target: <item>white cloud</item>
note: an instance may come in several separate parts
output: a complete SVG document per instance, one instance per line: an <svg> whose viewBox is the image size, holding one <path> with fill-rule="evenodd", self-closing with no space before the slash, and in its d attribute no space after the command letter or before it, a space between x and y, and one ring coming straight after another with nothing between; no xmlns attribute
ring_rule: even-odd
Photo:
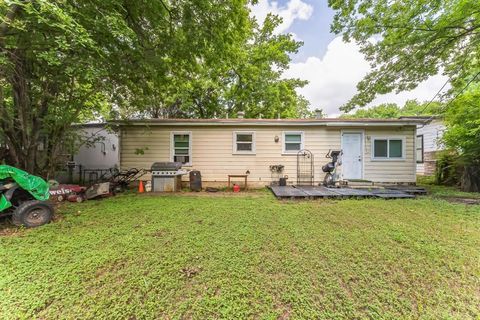
<svg viewBox="0 0 480 320"><path fill-rule="evenodd" d="M310 5L300 0L291 0L284 6L280 6L278 2L274 1L264 0L260 0L256 5L251 7L252 14L261 25L269 12L277 15L281 17L283 21L277 28L276 31L278 34L284 32L288 30L295 20L308 20L311 16L313 12L313 7Z"/></svg>
<svg viewBox="0 0 480 320"><path fill-rule="evenodd" d="M331 41L323 58L315 57L309 57L305 62L291 63L290 68L284 74L284 78L297 78L308 80L309 84L303 88L299 89L299 93L305 96L310 102L312 108L323 108L326 113L330 116L337 116L341 113L338 108L348 101L356 92L356 84L369 72L370 67L356 44L343 42L341 38L338 37ZM371 105L388 102L392 102L402 105L406 100L413 99L417 99L421 101L429 100L433 97L446 81L446 78L442 76L435 76L421 84L414 90L397 94L393 93L378 97Z"/></svg>

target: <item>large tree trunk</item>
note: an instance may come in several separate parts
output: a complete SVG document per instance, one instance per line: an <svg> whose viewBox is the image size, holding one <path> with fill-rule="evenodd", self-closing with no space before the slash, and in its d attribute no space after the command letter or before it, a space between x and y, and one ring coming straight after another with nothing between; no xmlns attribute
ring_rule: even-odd
<svg viewBox="0 0 480 320"><path fill-rule="evenodd" d="M471 192L480 192L480 166L465 166L462 174L461 181L461 189L462 191Z"/></svg>

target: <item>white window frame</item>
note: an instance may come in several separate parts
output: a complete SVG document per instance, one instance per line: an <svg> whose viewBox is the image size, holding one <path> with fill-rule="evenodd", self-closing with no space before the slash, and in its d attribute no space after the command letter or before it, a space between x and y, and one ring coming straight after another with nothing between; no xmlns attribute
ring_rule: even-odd
<svg viewBox="0 0 480 320"><path fill-rule="evenodd" d="M285 155L295 155L297 154L299 150L294 151L290 150L286 150L285 145L286 147L286 135L294 134L301 135L301 141L300 150L303 150L304 148L304 140L305 142L304 135L304 131L283 131L282 134L282 154Z"/></svg>
<svg viewBox="0 0 480 320"><path fill-rule="evenodd" d="M419 164L423 164L424 162L424 134L417 134L415 139L415 151L416 163ZM417 155L417 151L418 151L421 150L421 159L418 159ZM419 147L417 139L421 137L421 144Z"/></svg>
<svg viewBox="0 0 480 320"><path fill-rule="evenodd" d="M233 149L232 153L234 154L243 155L255 155L256 153L256 132L254 131L234 131L232 137L233 145ZM252 136L252 149L251 151L237 150L237 135L240 134L251 134Z"/></svg>
<svg viewBox="0 0 480 320"><path fill-rule="evenodd" d="M371 142L371 160L374 161L403 161L405 160L406 148L406 137L404 136L389 136L387 137L380 136L376 137L372 137ZM390 152L389 153L390 147L390 140L401 140L402 142L402 157L391 157L389 156ZM377 140L387 140L387 156L385 157L375 157L375 150L374 148L376 139Z"/></svg>
<svg viewBox="0 0 480 320"><path fill-rule="evenodd" d="M170 157L171 161L174 161L174 154L175 150L174 145L174 136L177 135L184 135L188 134L189 136L189 152L188 154L190 162L183 164L183 166L192 166L192 132L190 131L172 131L170 137Z"/></svg>

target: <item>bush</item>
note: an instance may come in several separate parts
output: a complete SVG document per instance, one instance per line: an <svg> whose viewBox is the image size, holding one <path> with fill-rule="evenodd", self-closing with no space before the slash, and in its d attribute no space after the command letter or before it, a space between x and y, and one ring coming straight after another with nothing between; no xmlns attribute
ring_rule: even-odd
<svg viewBox="0 0 480 320"><path fill-rule="evenodd" d="M466 160L461 156L454 152L445 152L440 155L437 161L435 177L435 182L436 184L452 186L459 186L462 191L473 192L480 192L480 165L479 163Z"/></svg>
<svg viewBox="0 0 480 320"><path fill-rule="evenodd" d="M439 154L436 165L435 180L436 184L453 186L454 185L458 185L459 181L458 176L459 178L459 164L458 166L459 157L456 153L447 151Z"/></svg>

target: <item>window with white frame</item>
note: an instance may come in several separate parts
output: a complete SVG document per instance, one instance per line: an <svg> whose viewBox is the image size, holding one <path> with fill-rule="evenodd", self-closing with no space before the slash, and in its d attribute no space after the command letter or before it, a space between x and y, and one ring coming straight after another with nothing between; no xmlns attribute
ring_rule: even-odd
<svg viewBox="0 0 480 320"><path fill-rule="evenodd" d="M372 147L373 151L373 159L404 159L404 139L398 138L374 138Z"/></svg>
<svg viewBox="0 0 480 320"><path fill-rule="evenodd" d="M303 132L283 132L283 153L296 153L304 148L304 136Z"/></svg>
<svg viewBox="0 0 480 320"><path fill-rule="evenodd" d="M424 153L424 136L422 135L417 135L416 140L416 162L419 163L423 163L424 161L423 155Z"/></svg>
<svg viewBox="0 0 480 320"><path fill-rule="evenodd" d="M255 153L255 133L253 132L242 132L238 131L240 132L234 132L233 136L234 142L234 153L247 154L251 154Z"/></svg>
<svg viewBox="0 0 480 320"><path fill-rule="evenodd" d="M191 133L187 132L172 132L172 157L174 162L180 162L183 164L187 165L191 164Z"/></svg>

